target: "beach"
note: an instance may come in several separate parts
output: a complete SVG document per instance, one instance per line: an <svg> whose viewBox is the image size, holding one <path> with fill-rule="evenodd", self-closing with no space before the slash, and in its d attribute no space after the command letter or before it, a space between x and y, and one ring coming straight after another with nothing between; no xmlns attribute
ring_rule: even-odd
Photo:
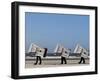
<svg viewBox="0 0 100 81"><path fill-rule="evenodd" d="M85 64L79 64L77 63L81 60L80 59L79 57L75 58L77 57L71 58L67 58L67 60L66 58L67 64L61 64L61 60L60 57L50 57L42 58L42 63L40 66L39 64L35 65L34 64L36 60L35 61L35 57L26 57L25 62L25 68L32 68L45 67L53 67L66 66L66 67L69 66L76 66L89 65L89 58L85 58Z"/></svg>

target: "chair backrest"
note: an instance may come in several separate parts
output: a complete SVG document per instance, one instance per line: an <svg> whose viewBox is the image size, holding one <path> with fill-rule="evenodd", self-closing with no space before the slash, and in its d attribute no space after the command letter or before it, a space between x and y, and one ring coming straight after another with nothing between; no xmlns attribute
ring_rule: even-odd
<svg viewBox="0 0 100 81"><path fill-rule="evenodd" d="M47 57L46 56L48 49L46 48L44 48L45 50L43 57Z"/></svg>

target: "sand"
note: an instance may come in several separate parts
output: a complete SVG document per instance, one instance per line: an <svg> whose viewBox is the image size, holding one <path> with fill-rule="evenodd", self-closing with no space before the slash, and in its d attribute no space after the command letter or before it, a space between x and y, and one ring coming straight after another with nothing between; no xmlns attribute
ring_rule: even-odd
<svg viewBox="0 0 100 81"><path fill-rule="evenodd" d="M39 65L40 64L34 65L35 61L35 59L32 59L26 58L25 63L25 68L35 68L42 67L40 68L45 67L53 67L66 66L67 67L72 66L76 66L89 65L89 59L85 59L86 63L84 64L79 64L77 63L81 60L78 58L73 58L67 59L67 64L61 64L61 60L59 59L42 59L42 63L43 64Z"/></svg>

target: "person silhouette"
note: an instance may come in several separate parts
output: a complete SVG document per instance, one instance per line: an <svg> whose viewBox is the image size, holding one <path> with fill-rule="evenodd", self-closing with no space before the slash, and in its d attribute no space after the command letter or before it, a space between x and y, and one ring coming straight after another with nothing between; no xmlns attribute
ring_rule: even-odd
<svg viewBox="0 0 100 81"><path fill-rule="evenodd" d="M80 65L83 61L83 64L85 64L85 60L84 56L85 52L84 53L82 48L80 55L81 55L81 57L79 63Z"/></svg>
<svg viewBox="0 0 100 81"><path fill-rule="evenodd" d="M68 51L70 50L67 50L63 48L62 47L61 58L61 63L62 65L65 61L65 64L67 64L67 59L65 59L69 56L69 52Z"/></svg>
<svg viewBox="0 0 100 81"><path fill-rule="evenodd" d="M36 62L34 63L34 65L37 65L38 61L40 65L42 64L42 59L41 59L43 56L45 57L47 52L47 48L44 48L44 49L38 49L38 48L36 48ZM44 56L45 55L45 56Z"/></svg>

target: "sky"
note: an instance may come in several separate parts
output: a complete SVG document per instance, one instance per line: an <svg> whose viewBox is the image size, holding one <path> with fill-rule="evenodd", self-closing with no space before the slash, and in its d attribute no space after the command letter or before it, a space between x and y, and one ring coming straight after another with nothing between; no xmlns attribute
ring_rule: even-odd
<svg viewBox="0 0 100 81"><path fill-rule="evenodd" d="M26 12L25 13L25 51L27 52L31 43L34 43L41 47L46 48L48 48L48 52L53 52L57 44L60 44L64 46L65 48L69 48L73 50L75 47L77 43L83 46L83 47L88 49L89 47L89 16L87 15L79 15L69 14L65 14L43 13Z"/></svg>

